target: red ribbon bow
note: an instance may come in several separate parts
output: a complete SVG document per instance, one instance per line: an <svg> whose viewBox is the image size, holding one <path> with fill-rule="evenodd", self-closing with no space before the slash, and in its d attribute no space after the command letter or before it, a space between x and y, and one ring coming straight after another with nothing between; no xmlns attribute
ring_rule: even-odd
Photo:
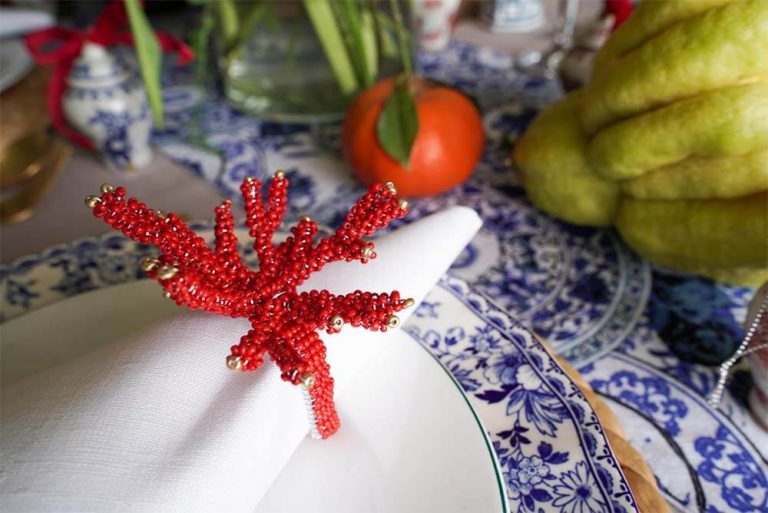
<svg viewBox="0 0 768 513"><path fill-rule="evenodd" d="M91 28L85 31L56 27L41 30L27 35L25 39L27 47L33 57L40 65L56 65L47 90L47 103L53 126L63 135L79 146L89 149L95 149L92 142L67 124L62 107L61 99L67 87L67 78L71 68L86 42L92 42L103 46L126 45L133 45L133 35L126 29L127 16L123 2L119 0L114 0L105 9ZM182 42L167 33L157 33L157 38L163 51L172 51L179 54L179 64L186 64L194 58L192 50Z"/></svg>

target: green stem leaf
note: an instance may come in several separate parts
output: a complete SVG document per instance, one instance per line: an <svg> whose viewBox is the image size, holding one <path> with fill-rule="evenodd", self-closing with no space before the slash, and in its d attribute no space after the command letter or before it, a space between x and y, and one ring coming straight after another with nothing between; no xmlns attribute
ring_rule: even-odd
<svg viewBox="0 0 768 513"><path fill-rule="evenodd" d="M140 71L150 106L152 110L157 128L163 129L163 106L160 75L161 69L162 53L155 34L147 19L139 0L124 0L134 41L134 45L138 60Z"/></svg>
<svg viewBox="0 0 768 513"><path fill-rule="evenodd" d="M413 71L413 67L407 32L404 24L404 20L401 12L399 0L390 0L390 3L398 37L398 41L404 72L406 76L410 75Z"/></svg>
<svg viewBox="0 0 768 513"><path fill-rule="evenodd" d="M233 0L216 0L215 3L218 7L218 14L226 49L228 53L236 42L239 31L239 19L237 9Z"/></svg>
<svg viewBox="0 0 768 513"><path fill-rule="evenodd" d="M406 75L396 78L396 84L378 117L376 126L378 141L387 154L398 162L407 170L409 169L409 162L411 150L418 133L419 123L415 102L412 94L409 89L409 82Z"/></svg>
<svg viewBox="0 0 768 513"><path fill-rule="evenodd" d="M350 95L357 91L359 86L352 62L346 47L339 27L331 6L329 0L302 0L305 8L319 39L343 94Z"/></svg>
<svg viewBox="0 0 768 513"><path fill-rule="evenodd" d="M378 74L378 49L375 19L370 7L366 3L361 14L361 39L366 87L372 85Z"/></svg>
<svg viewBox="0 0 768 513"><path fill-rule="evenodd" d="M379 43L382 55L386 58L392 58L398 55L399 50L395 35L398 30L394 21L381 9L377 9L374 11Z"/></svg>
<svg viewBox="0 0 768 513"><path fill-rule="evenodd" d="M201 2L202 7L201 24L199 28L191 34L190 41L195 55L198 81L202 82L205 80L207 71L209 39L215 24L211 1Z"/></svg>

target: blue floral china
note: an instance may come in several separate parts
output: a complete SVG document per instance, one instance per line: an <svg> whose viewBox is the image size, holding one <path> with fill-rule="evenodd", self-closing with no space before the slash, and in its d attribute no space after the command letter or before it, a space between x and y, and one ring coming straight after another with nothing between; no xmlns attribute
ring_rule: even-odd
<svg viewBox="0 0 768 513"><path fill-rule="evenodd" d="M59 300L86 292L147 277L138 264L142 258L157 253L152 247L132 241L119 233L110 232L96 237L90 237L52 247L39 254L23 257L8 265L0 265L0 323ZM192 229L204 232L212 230L212 222L191 223ZM247 254L253 259L253 251L248 248Z"/></svg>
<svg viewBox="0 0 768 513"><path fill-rule="evenodd" d="M606 399L622 420L630 441L647 459L667 500L682 511L714 513L768 511L768 434L755 429L748 434L740 429L736 421L711 408L703 397L686 384L636 357L621 353L613 353L581 369L583 375L594 389Z"/></svg>
<svg viewBox="0 0 768 513"><path fill-rule="evenodd" d="M109 167L119 171L141 168L151 161L150 135L152 124L149 107L144 87L136 71L128 68L104 47L93 43L86 43L74 64L67 80L67 89L62 98L62 107L68 122L94 143Z"/></svg>
<svg viewBox="0 0 768 513"><path fill-rule="evenodd" d="M510 509L515 512L637 512L637 506L595 413L576 385L531 332L462 279L446 275L438 286L430 293L403 329L432 352L459 382L489 432L505 478Z"/></svg>
<svg viewBox="0 0 768 513"><path fill-rule="evenodd" d="M616 352L579 369L591 385L607 399L622 421L632 443L644 453L666 499L682 511L715 513L768 511L768 433L760 428L751 416L746 403L751 383L748 369L734 372L716 410L706 403L706 398L714 388L718 376L716 368L683 360L656 329L653 308L649 308L649 314L642 317L633 333L623 342ZM731 295L730 306L714 303L721 314L712 318L722 323L745 315L738 299L747 293L746 289L721 286L719 293ZM667 295L667 304L677 305L683 311L694 312L692 291L702 294L707 282L691 277L691 286Z"/></svg>
<svg viewBox="0 0 768 513"><path fill-rule="evenodd" d="M665 379L675 383L682 383L686 389L696 399L709 397L718 379L718 368L682 360L678 354L655 328L651 316L646 314L640 320L633 333L626 338L616 351L631 358L620 363L615 359L617 367L625 367L627 361L640 362L659 372ZM750 439L760 450L763 455L763 460L768 459L768 433L759 426L752 417L747 406L748 394L752 386L751 376L748 367L738 366L732 370L721 400L717 406L718 414L722 414ZM734 304L734 315L738 318L744 315ZM589 373L591 368L588 364L580 369L582 373ZM738 293L738 289L730 287L721 287L721 289ZM720 323L729 318L724 315L719 318Z"/></svg>

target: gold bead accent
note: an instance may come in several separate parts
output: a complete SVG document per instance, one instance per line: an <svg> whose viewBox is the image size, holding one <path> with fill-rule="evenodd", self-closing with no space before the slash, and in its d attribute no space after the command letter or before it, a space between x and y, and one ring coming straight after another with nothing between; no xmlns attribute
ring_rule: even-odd
<svg viewBox="0 0 768 513"><path fill-rule="evenodd" d="M229 355L226 359L226 365L228 369L235 371L242 370L242 360L240 356L236 355Z"/></svg>
<svg viewBox="0 0 768 513"><path fill-rule="evenodd" d="M158 218L165 219L166 217L166 213L161 210L156 210L156 215Z"/></svg>
<svg viewBox="0 0 768 513"><path fill-rule="evenodd" d="M400 324L400 319L395 315L390 315L388 319L387 320L387 326L390 328L397 328Z"/></svg>
<svg viewBox="0 0 768 513"><path fill-rule="evenodd" d="M339 330L343 327L344 321L342 317L337 315L332 317L329 320L329 325L333 328Z"/></svg>
<svg viewBox="0 0 768 513"><path fill-rule="evenodd" d="M147 257L141 260L140 265L141 269L145 272L149 272L155 269L159 264L159 260L151 257Z"/></svg>
<svg viewBox="0 0 768 513"><path fill-rule="evenodd" d="M166 290L164 290L162 294L162 296L166 299L171 299L172 295L171 295L170 291Z"/></svg>
<svg viewBox="0 0 768 513"><path fill-rule="evenodd" d="M105 183L103 184L102 184L100 189L102 193L109 193L114 192L114 188L111 184Z"/></svg>
<svg viewBox="0 0 768 513"><path fill-rule="evenodd" d="M312 222L312 220L310 216L306 215L300 218L300 220L306 223L308 223Z"/></svg>
<svg viewBox="0 0 768 513"><path fill-rule="evenodd" d="M285 178L285 174L283 170L277 170L274 175L274 178L279 179L283 179Z"/></svg>
<svg viewBox="0 0 768 513"><path fill-rule="evenodd" d="M403 308L409 308L413 306L414 306L415 302L413 298L408 298L404 300L402 304Z"/></svg>
<svg viewBox="0 0 768 513"><path fill-rule="evenodd" d="M407 209L409 205L408 201L402 198L398 200L398 207L401 209Z"/></svg>
<svg viewBox="0 0 768 513"><path fill-rule="evenodd" d="M96 205L102 201L99 197L91 195L90 195L85 198L85 204L88 208L93 209Z"/></svg>
<svg viewBox="0 0 768 513"><path fill-rule="evenodd" d="M371 245L367 245L362 248L361 252L361 256L364 261L366 261L370 259L371 258L373 253L373 249Z"/></svg>
<svg viewBox="0 0 768 513"><path fill-rule="evenodd" d="M397 194L397 190L393 182L389 181L384 184L384 185L389 191L391 194L395 195Z"/></svg>
<svg viewBox="0 0 768 513"><path fill-rule="evenodd" d="M315 383L315 376L311 373L304 373L300 378L301 385L307 390L311 388Z"/></svg>
<svg viewBox="0 0 768 513"><path fill-rule="evenodd" d="M176 267L169 265L164 265L157 270L157 276L162 280L167 280L172 278L178 273L178 269Z"/></svg>
<svg viewBox="0 0 768 513"><path fill-rule="evenodd" d="M251 176L247 176L246 178L245 176L245 180L248 184L252 184L255 182L255 178Z"/></svg>

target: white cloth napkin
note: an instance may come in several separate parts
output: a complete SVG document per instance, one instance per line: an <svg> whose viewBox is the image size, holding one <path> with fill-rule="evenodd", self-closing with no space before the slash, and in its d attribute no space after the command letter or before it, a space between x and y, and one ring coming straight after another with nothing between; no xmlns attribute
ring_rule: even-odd
<svg viewBox="0 0 768 513"><path fill-rule="evenodd" d="M0 490L3 512L53 511L230 512L252 511L309 430L300 391L280 380L278 368L268 361L260 371L248 374L228 372L223 363L228 350L249 327L248 322L197 313L183 313L121 340L102 346L3 387L2 444L3 475ZM357 289L388 291L396 289L420 302L480 227L479 216L468 208L454 207L404 227L377 239L377 259L367 264L334 263L312 277L303 288L327 288L336 293ZM359 367L377 357L387 366L387 335L345 326L341 333L325 338L338 396L353 383ZM118 305L131 300L117 287L82 296L83 303ZM57 332L56 309L39 312L49 324L49 338L66 342L67 336ZM91 318L95 338L104 337L110 328ZM30 355L46 345L29 343ZM400 313L403 320L416 308ZM132 287L157 285L143 282Z"/></svg>

